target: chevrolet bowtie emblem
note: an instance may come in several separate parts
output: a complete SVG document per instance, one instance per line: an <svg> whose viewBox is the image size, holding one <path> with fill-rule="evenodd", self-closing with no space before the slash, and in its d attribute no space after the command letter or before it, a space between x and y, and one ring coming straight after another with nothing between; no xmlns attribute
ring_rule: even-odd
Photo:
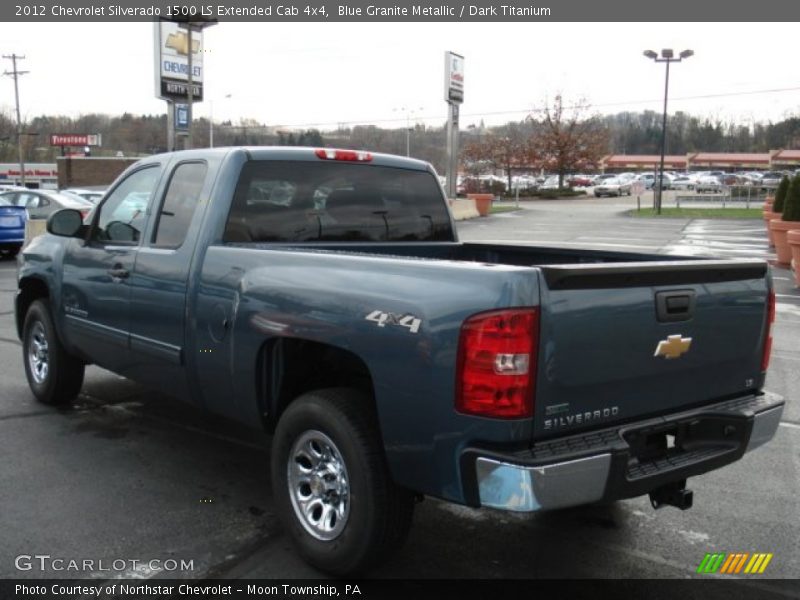
<svg viewBox="0 0 800 600"><path fill-rule="evenodd" d="M179 54L188 56L189 48L189 35L185 32L169 33L164 47L173 49ZM200 41L193 38L192 43L192 50L193 54L197 54L199 49Z"/></svg>
<svg viewBox="0 0 800 600"><path fill-rule="evenodd" d="M653 357L662 356L667 359L674 359L678 358L689 350L692 342L692 338L684 338L679 334L675 335L671 335L665 340L659 341Z"/></svg>

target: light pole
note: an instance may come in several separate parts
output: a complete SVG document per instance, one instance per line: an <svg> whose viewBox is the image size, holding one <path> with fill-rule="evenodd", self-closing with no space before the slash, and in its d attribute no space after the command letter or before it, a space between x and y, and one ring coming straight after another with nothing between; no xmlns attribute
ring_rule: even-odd
<svg viewBox="0 0 800 600"><path fill-rule="evenodd" d="M209 108L210 106L209 115L209 147L212 148L214 147L214 132L213 109L213 100L209 100ZM232 94L226 94L223 99L230 99L232 96Z"/></svg>
<svg viewBox="0 0 800 600"><path fill-rule="evenodd" d="M410 122L411 116L417 112L424 109L421 107L409 109L408 107L394 108L393 111L400 111L404 113L406 117L406 157L410 156L410 130L411 132Z"/></svg>
<svg viewBox="0 0 800 600"><path fill-rule="evenodd" d="M678 57L674 57L673 49L662 49L660 58L656 52L649 50L644 51L644 56L655 61L665 63L666 67L663 117L662 126L662 134L660 160L658 183L658 191L656 201L656 214L661 215L664 166L666 143L667 100L668 98L669 74L670 63L679 62L690 57L695 53L689 49L681 51Z"/></svg>

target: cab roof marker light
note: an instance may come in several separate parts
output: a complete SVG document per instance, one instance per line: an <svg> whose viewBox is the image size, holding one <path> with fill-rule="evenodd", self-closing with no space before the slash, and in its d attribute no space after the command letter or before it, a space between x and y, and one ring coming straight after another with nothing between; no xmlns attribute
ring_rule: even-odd
<svg viewBox="0 0 800 600"><path fill-rule="evenodd" d="M370 162L372 159L372 153L361 151L334 149L315 149L315 154L318 158L326 160L352 161L357 162Z"/></svg>

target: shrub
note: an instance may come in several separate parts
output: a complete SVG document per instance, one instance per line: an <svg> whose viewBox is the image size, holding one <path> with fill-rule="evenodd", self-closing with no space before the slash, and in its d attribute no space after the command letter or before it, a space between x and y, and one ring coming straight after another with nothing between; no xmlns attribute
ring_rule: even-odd
<svg viewBox="0 0 800 600"><path fill-rule="evenodd" d="M463 181L464 192L468 194L471 193L490 193L496 195L502 195L506 190L506 186L503 182L496 180L489 180L476 178L465 178Z"/></svg>
<svg viewBox="0 0 800 600"><path fill-rule="evenodd" d="M792 180L792 181L785 196L782 214L782 220L787 221L800 221L800 175L796 175Z"/></svg>
<svg viewBox="0 0 800 600"><path fill-rule="evenodd" d="M790 185L790 181L788 176L784 176L781 181L776 191L772 211L776 213L783 213L785 201Z"/></svg>
<svg viewBox="0 0 800 600"><path fill-rule="evenodd" d="M584 196L586 192L570 189L572 188L558 188L560 189L540 190L536 195L537 197L545 199L552 199L565 198L580 196Z"/></svg>

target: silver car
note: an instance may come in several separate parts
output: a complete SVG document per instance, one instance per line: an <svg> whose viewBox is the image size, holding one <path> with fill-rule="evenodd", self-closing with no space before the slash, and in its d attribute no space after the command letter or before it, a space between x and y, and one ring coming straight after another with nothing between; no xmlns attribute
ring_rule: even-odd
<svg viewBox="0 0 800 600"><path fill-rule="evenodd" d="M12 205L26 208L30 219L46 219L51 213L64 208L78 209L84 217L89 213L93 206L89 201L80 198L46 190L18 190L0 193L0 197L4 198Z"/></svg>
<svg viewBox="0 0 800 600"><path fill-rule="evenodd" d="M721 192L723 189L723 184L719 177L714 175L704 175L699 177L696 184L696 192Z"/></svg>
<svg viewBox="0 0 800 600"><path fill-rule="evenodd" d="M609 196L621 196L624 194L631 195L631 186L632 180L628 180L620 178L605 179L601 184L594 186L594 197Z"/></svg>
<svg viewBox="0 0 800 600"><path fill-rule="evenodd" d="M80 199L87 200L93 205L98 204L105 194L104 190L77 188L70 188L66 189L63 189L58 192L66 195L78 197Z"/></svg>

